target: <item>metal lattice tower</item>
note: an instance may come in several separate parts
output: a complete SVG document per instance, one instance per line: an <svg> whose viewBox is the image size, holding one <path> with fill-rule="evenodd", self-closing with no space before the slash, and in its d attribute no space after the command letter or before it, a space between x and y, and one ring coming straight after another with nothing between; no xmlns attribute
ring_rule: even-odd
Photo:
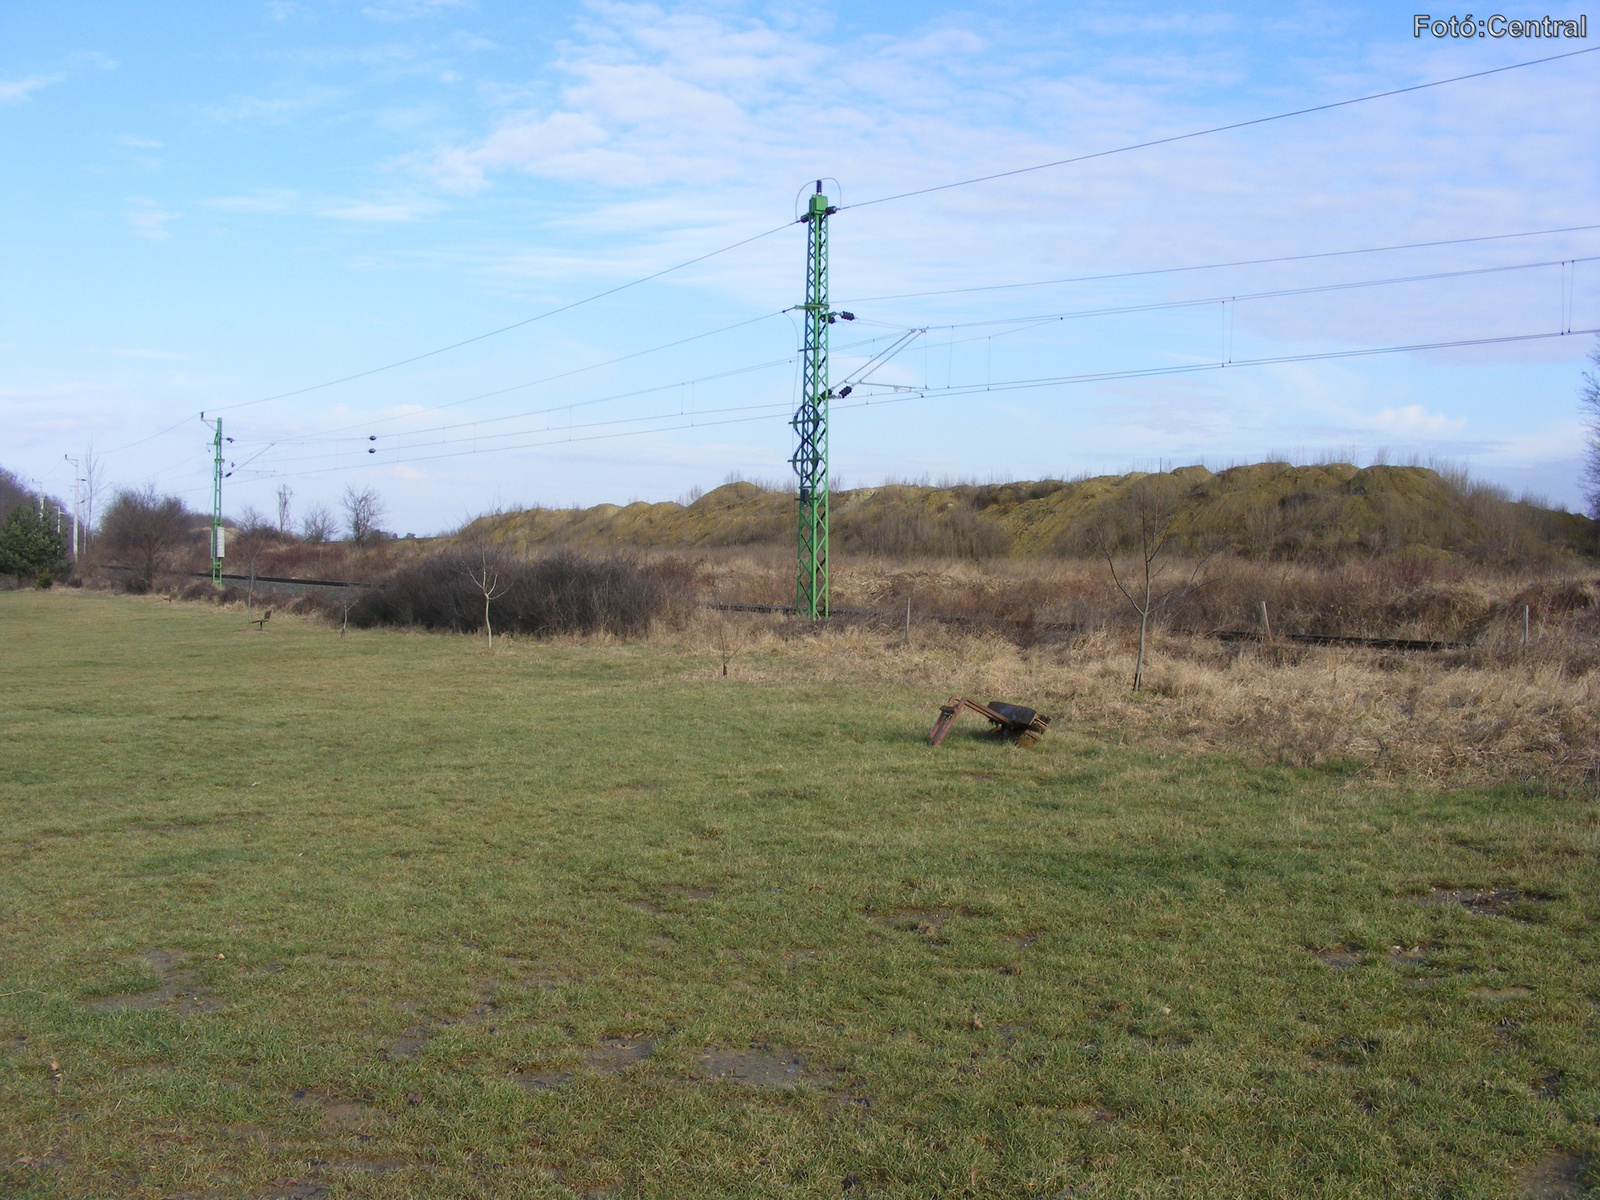
<svg viewBox="0 0 1600 1200"><path fill-rule="evenodd" d="M828 329L835 316L829 311L827 217L837 210L829 204L819 180L804 219L808 225L808 248L804 318L803 376L800 405L791 423L799 441L791 462L798 477L798 550L796 604L798 614L814 619L829 616L829 510L828 413L830 397L828 350Z"/></svg>
<svg viewBox="0 0 1600 1200"><path fill-rule="evenodd" d="M220 584L223 552L222 513L223 449L222 419L217 417L215 424L214 449L213 507L210 545L211 555L211 571L214 584Z"/></svg>

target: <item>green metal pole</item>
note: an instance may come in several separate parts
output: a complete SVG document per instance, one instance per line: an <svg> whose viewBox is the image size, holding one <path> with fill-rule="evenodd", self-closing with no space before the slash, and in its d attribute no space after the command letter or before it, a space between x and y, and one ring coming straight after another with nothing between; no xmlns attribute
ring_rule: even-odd
<svg viewBox="0 0 1600 1200"><path fill-rule="evenodd" d="M220 584L224 548L222 544L222 500L223 452L222 419L216 418L214 446L213 512L210 544L212 580L214 584Z"/></svg>
<svg viewBox="0 0 1600 1200"><path fill-rule="evenodd" d="M791 462L798 477L798 503L796 612L813 619L829 616L829 508L828 419L829 399L828 328L835 315L829 312L827 219L834 211L818 182L804 219L808 225L808 250L805 303L801 306L805 319L801 403L791 423L799 442Z"/></svg>

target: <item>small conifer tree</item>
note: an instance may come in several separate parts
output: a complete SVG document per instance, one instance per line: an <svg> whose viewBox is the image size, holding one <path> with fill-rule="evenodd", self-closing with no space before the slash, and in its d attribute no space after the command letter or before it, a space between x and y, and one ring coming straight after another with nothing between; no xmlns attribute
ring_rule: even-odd
<svg viewBox="0 0 1600 1200"><path fill-rule="evenodd" d="M32 503L22 503L15 507L0 527L0 573L31 579L59 573L66 564L66 547L63 536L55 527L54 521L40 512L38 506Z"/></svg>

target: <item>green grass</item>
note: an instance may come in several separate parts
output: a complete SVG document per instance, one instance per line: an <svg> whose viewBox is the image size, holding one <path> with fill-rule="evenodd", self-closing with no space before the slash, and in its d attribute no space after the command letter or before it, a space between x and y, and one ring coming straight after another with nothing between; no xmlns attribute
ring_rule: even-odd
<svg viewBox="0 0 1600 1200"><path fill-rule="evenodd" d="M864 681L853 689L809 683L800 657L783 687L720 679L709 662L655 647L514 644L490 658L477 641L274 621L259 634L232 611L84 594L0 594L0 1194L21 1196L268 1197L319 1180L340 1196L1509 1196L1527 1162L1600 1147L1595 807L1592 799L1513 787L1457 790L1378 783L1349 769L1287 770L1223 756L1177 757L1059 727L1032 750L1016 751L961 726L937 752L922 741L940 696ZM805 1086L783 1090L701 1079L703 1054L765 1047L804 1059ZM1518 888L1504 916L1409 899L1433 886ZM616 1071L591 1055L610 1038L653 1039L654 1055ZM549 1091L527 1091L512 1074L571 1073ZM1353 951L1360 965L1334 970L1317 951ZM1424 947L1420 961L1390 961L1393 946ZM168 998L120 1002L168 982Z"/></svg>

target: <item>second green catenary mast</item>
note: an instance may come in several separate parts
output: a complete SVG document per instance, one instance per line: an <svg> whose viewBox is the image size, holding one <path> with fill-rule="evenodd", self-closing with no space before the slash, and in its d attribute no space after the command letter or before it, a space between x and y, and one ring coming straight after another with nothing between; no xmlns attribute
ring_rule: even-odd
<svg viewBox="0 0 1600 1200"><path fill-rule="evenodd" d="M801 306L804 316L803 374L800 405L791 423L799 440L791 462L798 477L798 547L796 610L799 615L814 619L829 616L829 513L828 412L831 397L828 360L829 326L837 316L828 309L828 216L835 212L818 181L804 218L809 228L805 303Z"/></svg>

